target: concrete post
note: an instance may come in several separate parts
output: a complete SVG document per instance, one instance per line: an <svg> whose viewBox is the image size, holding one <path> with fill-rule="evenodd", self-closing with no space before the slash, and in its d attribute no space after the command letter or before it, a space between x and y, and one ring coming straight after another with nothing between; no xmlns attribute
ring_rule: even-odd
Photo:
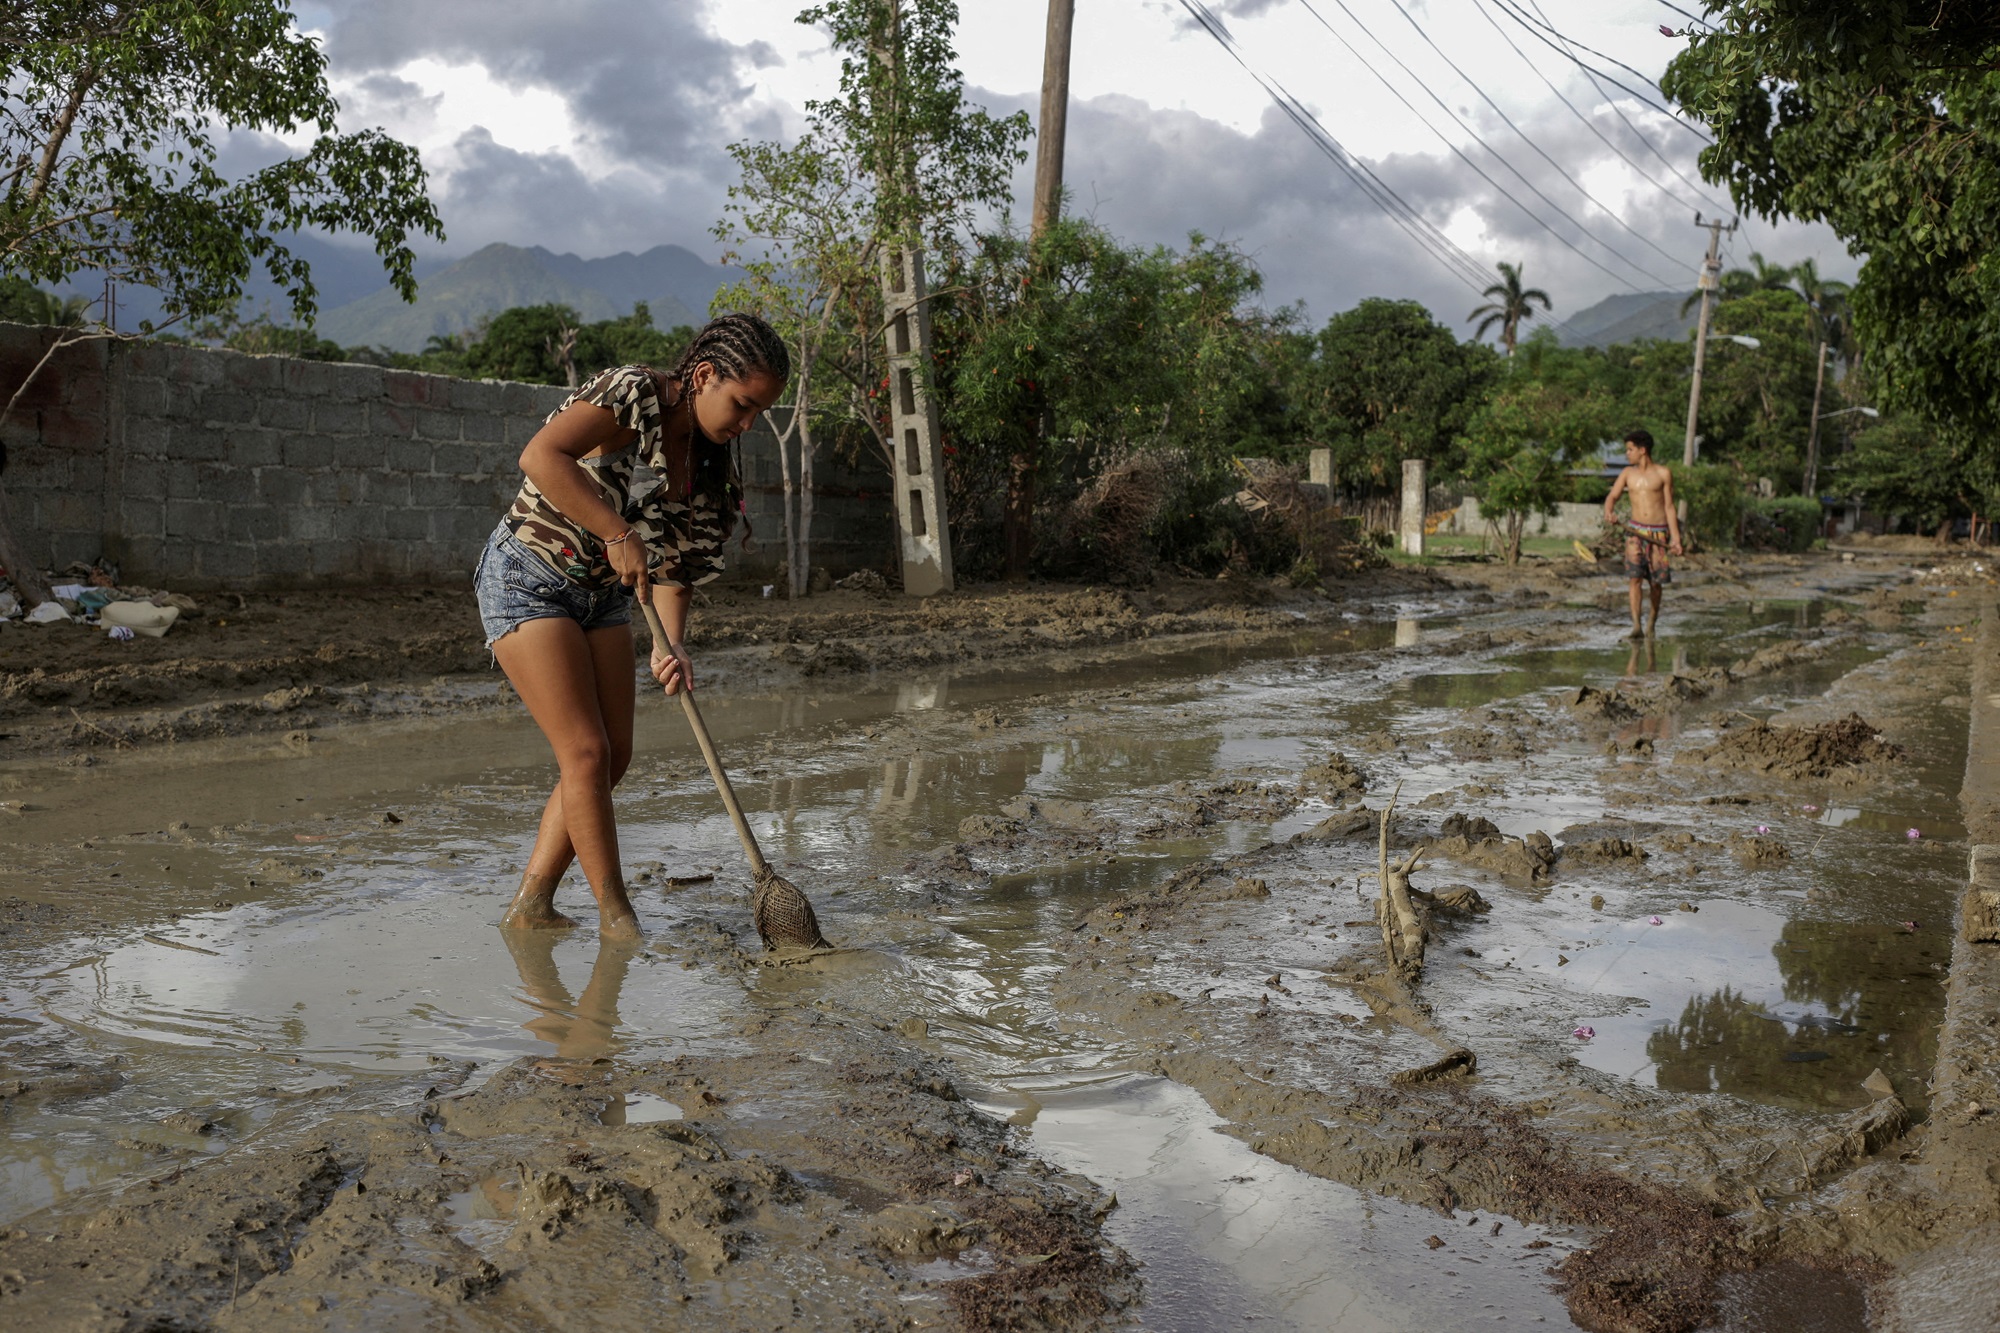
<svg viewBox="0 0 2000 1333"><path fill-rule="evenodd" d="M1427 461L1420 459L1407 459L1402 461L1402 483L1399 528L1401 551L1408 555L1419 556L1424 555L1427 487Z"/></svg>
<svg viewBox="0 0 2000 1333"><path fill-rule="evenodd" d="M1328 487L1330 492L1333 480L1333 472L1330 448L1314 448L1309 453L1309 475L1308 479L1311 484Z"/></svg>
<svg viewBox="0 0 2000 1333"><path fill-rule="evenodd" d="M890 438L894 472L894 494L905 593L924 597L954 589L954 577L944 498L939 420L935 403L928 396L923 369L929 364L932 339L921 250L911 248L902 252L883 250L882 286L887 324L884 334L890 385Z"/></svg>

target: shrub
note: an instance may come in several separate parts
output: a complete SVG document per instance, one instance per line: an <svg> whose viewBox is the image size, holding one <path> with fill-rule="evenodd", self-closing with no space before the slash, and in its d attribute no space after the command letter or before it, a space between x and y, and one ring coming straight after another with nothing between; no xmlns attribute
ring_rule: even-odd
<svg viewBox="0 0 2000 1333"><path fill-rule="evenodd" d="M1744 535L1746 544L1777 550L1799 552L1807 550L1819 535L1822 511L1819 501L1812 497L1783 496L1749 500L1745 516Z"/></svg>
<svg viewBox="0 0 2000 1333"><path fill-rule="evenodd" d="M1741 477L1734 469L1721 465L1697 463L1693 465L1669 464L1676 497L1689 505L1687 527L1698 544L1709 549L1725 549L1735 546L1746 503Z"/></svg>

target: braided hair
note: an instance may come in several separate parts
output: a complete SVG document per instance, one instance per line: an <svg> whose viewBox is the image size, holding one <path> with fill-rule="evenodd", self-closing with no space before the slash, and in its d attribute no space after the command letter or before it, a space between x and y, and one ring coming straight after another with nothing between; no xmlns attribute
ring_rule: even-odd
<svg viewBox="0 0 2000 1333"><path fill-rule="evenodd" d="M719 379L740 381L761 370L782 382L790 377L790 356L784 341L766 320L754 314L738 312L714 318L699 331L667 374L686 389L696 368L704 361L712 365ZM693 490L721 497L725 512L741 520L744 530L741 546L747 556L754 548L754 530L744 509L740 458L732 461L728 451L693 448L691 485Z"/></svg>
<svg viewBox="0 0 2000 1333"><path fill-rule="evenodd" d="M710 363L723 380L741 380L760 370L783 382L790 377L789 349L770 324L759 316L747 313L730 313L710 321L697 334L668 374L685 386L696 367L704 361Z"/></svg>

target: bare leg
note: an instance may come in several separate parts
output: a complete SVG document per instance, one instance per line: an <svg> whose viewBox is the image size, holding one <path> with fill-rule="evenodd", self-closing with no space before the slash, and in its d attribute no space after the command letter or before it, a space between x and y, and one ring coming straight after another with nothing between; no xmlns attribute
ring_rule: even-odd
<svg viewBox="0 0 2000 1333"><path fill-rule="evenodd" d="M596 631L589 639L623 638L622 715L615 702L608 710L599 692L600 652L572 620L545 617L527 622L494 645L497 659L552 746L561 772L558 791L563 826L572 855L581 862L599 906L601 929L609 936L636 937L639 929L623 883L611 797L614 744L608 724L624 718L619 748L629 760L632 677L630 628ZM529 869L543 875L542 865L553 865L557 849L550 849L550 861L538 863L540 848Z"/></svg>
<svg viewBox="0 0 2000 1333"><path fill-rule="evenodd" d="M1651 585L1651 612L1646 632L1649 637L1655 634L1661 605L1663 590L1663 585L1655 583Z"/></svg>
<svg viewBox="0 0 2000 1333"><path fill-rule="evenodd" d="M1639 579L1630 579L1628 584L1631 625L1630 638L1637 639L1643 637L1642 624L1642 589L1643 581Z"/></svg>
<svg viewBox="0 0 2000 1333"><path fill-rule="evenodd" d="M576 855L564 819L562 786L558 781L545 806L521 888L502 923L504 927L562 928L576 923L554 909L552 896ZM591 654L599 704L610 746L610 783L615 787L630 766L635 695L630 665L633 642L629 626L592 630L583 636Z"/></svg>

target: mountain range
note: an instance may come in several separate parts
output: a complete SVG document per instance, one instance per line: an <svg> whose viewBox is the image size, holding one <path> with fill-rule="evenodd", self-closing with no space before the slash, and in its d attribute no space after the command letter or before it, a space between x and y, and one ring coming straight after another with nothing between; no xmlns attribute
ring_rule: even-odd
<svg viewBox="0 0 2000 1333"><path fill-rule="evenodd" d="M1613 295L1563 318L1557 332L1561 346L1590 346L1602 348L1643 339L1681 340L1693 331L1698 313L1693 309L1684 314L1680 310L1688 295L1684 292L1654 292Z"/></svg>
<svg viewBox="0 0 2000 1333"><path fill-rule="evenodd" d="M386 285L343 305L322 310L316 325L319 335L346 346L377 346L404 352L420 351L432 336L447 336L478 327L480 320L513 306L558 303L573 307L587 323L630 314L636 302L647 303L656 328L703 324L714 293L740 276L738 271L709 263L684 247L662 244L637 255L628 252L596 259L494 243L421 279L417 302L408 305Z"/></svg>
<svg viewBox="0 0 2000 1333"><path fill-rule="evenodd" d="M636 302L647 302L656 328L703 324L715 292L742 276L739 270L710 263L680 245L659 245L637 255L627 252L597 259L496 243L455 261L439 258L420 259L414 269L419 283L418 301L410 305L389 285L380 261L372 252L335 245L302 233L285 239L288 249L309 262L318 294L317 334L345 346L375 346L403 352L420 352L433 335L447 336L478 327L481 320L513 306L552 303L568 304L589 322L628 315ZM276 285L258 272L246 286L242 309L245 319L262 315L281 325L291 323L289 303ZM117 291L116 327L131 330L143 320L161 319L159 295L144 287L122 286ZM62 293L100 298L103 286L78 279Z"/></svg>

